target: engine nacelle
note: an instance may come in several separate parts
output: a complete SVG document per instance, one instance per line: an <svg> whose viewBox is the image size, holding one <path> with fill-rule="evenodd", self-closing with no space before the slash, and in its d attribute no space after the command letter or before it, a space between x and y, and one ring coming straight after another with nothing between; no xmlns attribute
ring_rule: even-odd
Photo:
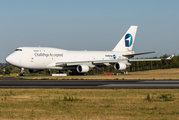
<svg viewBox="0 0 179 120"><path fill-rule="evenodd" d="M85 73L89 71L90 67L89 69L89 66L85 65L78 65L77 68L77 72L81 73Z"/></svg>
<svg viewBox="0 0 179 120"><path fill-rule="evenodd" d="M127 67L125 63L115 63L114 66L115 70L125 70Z"/></svg>

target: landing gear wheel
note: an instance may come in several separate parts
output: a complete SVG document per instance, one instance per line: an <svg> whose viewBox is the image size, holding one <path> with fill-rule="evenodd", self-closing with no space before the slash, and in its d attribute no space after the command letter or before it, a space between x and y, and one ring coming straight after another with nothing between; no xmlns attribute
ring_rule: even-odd
<svg viewBox="0 0 179 120"><path fill-rule="evenodd" d="M20 76L25 76L25 73L24 68L21 68Z"/></svg>

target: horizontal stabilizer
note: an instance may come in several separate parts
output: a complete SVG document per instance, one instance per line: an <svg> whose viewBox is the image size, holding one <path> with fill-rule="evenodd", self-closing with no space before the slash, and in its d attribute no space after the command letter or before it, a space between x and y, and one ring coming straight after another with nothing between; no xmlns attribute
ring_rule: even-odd
<svg viewBox="0 0 179 120"><path fill-rule="evenodd" d="M158 51L154 51L150 52L140 53L130 54L124 55L122 56L129 57L133 57L137 55L141 55L145 54L156 53Z"/></svg>

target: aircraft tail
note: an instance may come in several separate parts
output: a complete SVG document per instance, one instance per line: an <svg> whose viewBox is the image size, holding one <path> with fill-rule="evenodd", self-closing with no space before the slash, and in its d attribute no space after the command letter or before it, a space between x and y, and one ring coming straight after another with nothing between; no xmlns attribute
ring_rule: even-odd
<svg viewBox="0 0 179 120"><path fill-rule="evenodd" d="M136 33L137 31L137 27L139 26L131 26L128 30L124 35L122 38L114 48L112 51L131 51L133 47L134 42Z"/></svg>

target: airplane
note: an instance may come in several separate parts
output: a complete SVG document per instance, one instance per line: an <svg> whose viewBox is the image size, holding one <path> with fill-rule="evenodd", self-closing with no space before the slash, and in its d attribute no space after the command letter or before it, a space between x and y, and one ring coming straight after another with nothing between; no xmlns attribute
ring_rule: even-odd
<svg viewBox="0 0 179 120"><path fill-rule="evenodd" d="M71 70L73 75L74 74L84 74L89 71L95 68L96 69L101 70L101 67L105 67L110 65L114 65L115 70L126 70L133 62L140 61L156 61L165 60L171 60L174 55L172 55L165 59L166 58L156 59L133 59L134 56L146 54L155 53L156 51L140 53L136 53L132 50L138 26L131 26L114 48L110 51L74 51L55 48L45 47L20 47L16 49L15 50L15 51L6 58L6 62L12 65L20 68L23 70L24 68L29 69L29 72L35 72L40 70L49 69L49 70L53 69L62 71Z"/></svg>

